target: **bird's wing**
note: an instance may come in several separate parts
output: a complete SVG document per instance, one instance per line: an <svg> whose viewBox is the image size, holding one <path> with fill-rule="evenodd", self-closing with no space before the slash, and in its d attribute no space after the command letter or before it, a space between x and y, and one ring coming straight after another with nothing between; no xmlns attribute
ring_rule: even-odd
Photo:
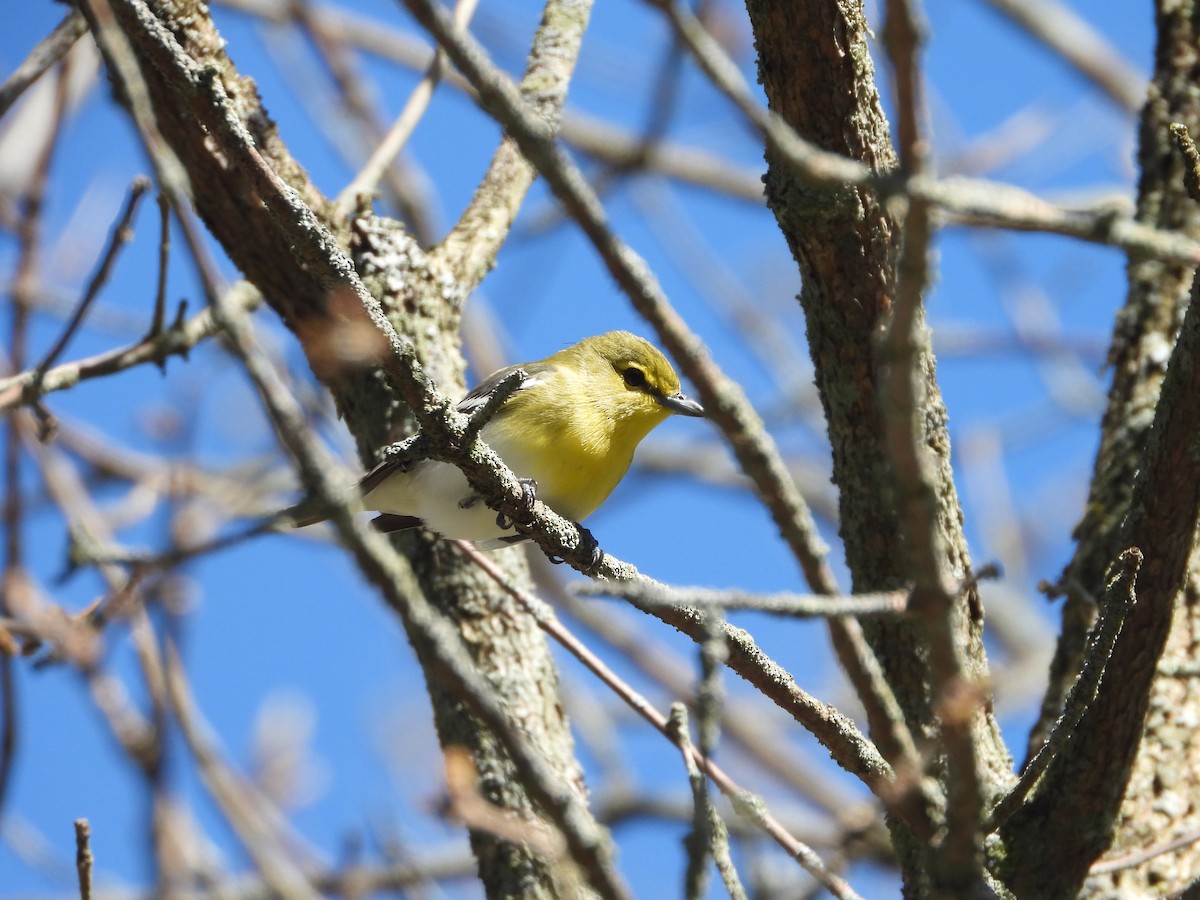
<svg viewBox="0 0 1200 900"><path fill-rule="evenodd" d="M377 531L386 534L417 528L423 525L423 520L417 517L404 515L383 513L374 517L371 524Z"/></svg>
<svg viewBox="0 0 1200 900"><path fill-rule="evenodd" d="M518 369L524 370L526 376L515 390L514 394L527 389L537 383L540 377L547 367L542 361L503 368L489 375L467 394L455 407L459 413L469 414L480 408L503 380Z"/></svg>
<svg viewBox="0 0 1200 900"><path fill-rule="evenodd" d="M483 380L455 405L458 412L470 415L484 404L489 396L506 377L518 369L523 369L527 375L509 397L538 383L539 379L547 367L543 362L532 363L506 367L496 371ZM381 461L360 479L359 488L364 495L371 491L392 475L409 469L417 460L392 459Z"/></svg>

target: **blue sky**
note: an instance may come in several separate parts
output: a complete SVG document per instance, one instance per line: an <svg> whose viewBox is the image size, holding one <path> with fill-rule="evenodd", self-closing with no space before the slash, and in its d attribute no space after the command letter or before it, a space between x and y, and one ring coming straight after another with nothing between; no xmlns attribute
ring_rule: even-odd
<svg viewBox="0 0 1200 900"><path fill-rule="evenodd" d="M311 801L292 815L296 830L332 860L350 835L394 829L416 850L454 839L431 813L443 775L419 671L400 628L335 546L277 535L187 567L182 642L198 703L233 761L249 770L256 725L270 711L311 727ZM993 504L1002 500L1027 528L1027 568L1003 584L1027 600L1016 608L1045 640L1053 621L1033 585L1060 572L1082 503L1107 376L1101 370L1112 314L1123 298L1123 259L1113 251L1053 237L999 234L948 228L936 241L940 273L928 304L949 415L974 560L1008 559ZM946 166L999 129L1033 136L1033 148L985 174L1057 199L1133 194L1132 120L982 3L939 0L926 6L930 29L927 59L935 156ZM99 879L145 882L144 811L136 772L121 758L72 671L20 665L20 750L7 812L46 841L55 859L71 862L74 818L90 817ZM673 302L765 413L783 405L775 380L669 250L659 224L669 208L693 222L697 246L719 260L796 347L804 337L795 268L766 208L673 183L653 192L635 180L604 197L615 227L650 262ZM742 490L635 472L588 524L607 550L667 582L768 590L803 590L798 571L776 539L767 514ZM167 369L131 372L51 398L50 407L65 421L96 429L120 445L215 466L274 451L274 438L244 380L214 348ZM472 304L498 322L509 361L538 358L589 334L622 327L648 334L579 234L561 223L539 228L553 206L536 185L512 239ZM102 78L66 128L47 208L47 242L64 250L44 275L49 284L76 297L133 175L146 170L124 117L114 112ZM216 16L236 64L255 78L286 142L322 189L335 194L354 173L292 94L300 83L307 105L334 116L328 79L303 41L220 7ZM615 0L597 6L571 94L572 107L637 129L646 119L643 85L651 82L668 35L659 17L644 4ZM410 148L436 190L437 221L446 228L466 203L494 148L499 131L462 96L443 88ZM764 167L757 142L697 72L688 66L669 133L674 140L697 144L752 172ZM817 695L842 703L848 694L831 666L822 628L745 616L739 619ZM640 896L675 895L683 867L678 828L638 825L617 830L623 872ZM157 214L151 202L138 214L137 235L100 302L110 320L146 321L154 292ZM43 509L27 533L30 567L59 604L78 610L96 595L100 584L87 574L59 582L66 537L58 517ZM1073 3L1144 74L1153 58L1150 5ZM684 789L675 751L639 724L619 717L618 739L636 783ZM523 2L483 3L476 26L503 66L516 70L539 7ZM1014 348L1013 308L1043 295L1038 314L1057 324L1079 353L1034 361ZM12 69L62 15L62 5L37 0L0 31L0 72ZM74 873L34 871L0 842L0 898L69 892ZM219 816L180 763L176 788L235 869L247 867ZM378 59L365 59L384 120L397 114L415 78ZM658 448L718 445L715 429L700 420L670 421L652 437ZM775 417L780 445L827 468L822 434ZM693 648L660 626L611 604L605 608L690 660ZM748 80L756 81L744 9L723 3ZM162 509L122 536L132 545L162 546L168 513ZM97 352L133 335L93 329L73 341L68 357ZM374 0L356 4L357 12L408 28L398 4ZM171 296L201 301L183 257L171 269ZM108 658L116 673L133 676L128 639L114 631ZM885 895L893 886L861 868L850 879L867 896ZM810 738L780 719L789 744L829 766ZM35 354L58 334L59 320L39 315L33 329ZM1012 746L1023 747L1029 709L1014 709L1006 718ZM257 320L295 365L301 360L268 314ZM958 354L954 338L983 336L991 349ZM10 274L15 251L8 235L0 237L0 266ZM563 660L568 685L594 687L572 662ZM1070 391L1070 410L1052 401L1049 386ZM476 885L456 885L448 895L475 896ZM835 528L822 523L838 561ZM808 379L802 357L792 378Z"/></svg>

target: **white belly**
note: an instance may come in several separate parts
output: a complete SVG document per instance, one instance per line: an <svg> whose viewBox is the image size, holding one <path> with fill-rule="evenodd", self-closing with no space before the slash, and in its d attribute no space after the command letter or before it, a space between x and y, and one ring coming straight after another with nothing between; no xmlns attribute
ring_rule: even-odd
<svg viewBox="0 0 1200 900"><path fill-rule="evenodd" d="M446 537L481 542L516 533L513 529L503 530L497 524L497 512L489 508L470 486L460 469L450 464L426 459L407 472L397 474L383 482L363 498L364 506L369 510L417 517L423 520L426 527Z"/></svg>

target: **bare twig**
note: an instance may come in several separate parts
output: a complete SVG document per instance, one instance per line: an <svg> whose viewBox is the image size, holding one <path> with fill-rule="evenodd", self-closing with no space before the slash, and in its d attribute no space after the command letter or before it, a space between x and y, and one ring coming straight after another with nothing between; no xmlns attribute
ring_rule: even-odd
<svg viewBox="0 0 1200 900"><path fill-rule="evenodd" d="M326 132L332 144L341 151L349 166L359 166L371 148L387 143L386 129L378 113L367 70L359 65L355 46L345 40L337 30L326 27L327 16L319 15L316 4L306 0L288 0L284 5L283 19L295 23L305 34L306 42L314 48L338 92L339 106L346 111L337 117L327 116L328 102L310 101L310 116L315 125ZM438 236L426 178L413 163L397 156L397 151L381 161L378 176L361 198L366 203L376 187L380 187L405 221L407 227L422 246L431 246ZM298 78L312 79L311 67L302 63L296 65L289 54L283 63L292 65ZM340 211L346 215L354 210L358 201L357 196L344 194L345 205ZM312 91L304 84L299 84L295 92L307 97Z"/></svg>
<svg viewBox="0 0 1200 900"><path fill-rule="evenodd" d="M154 338L162 333L165 323L167 299L167 284L170 247L170 202L165 194L159 193L157 200L160 218L160 234L158 264L158 278L154 309L150 326L146 337ZM165 360L159 363L160 369L165 370Z"/></svg>
<svg viewBox="0 0 1200 900"><path fill-rule="evenodd" d="M434 255L448 265L467 289L474 289L494 264L496 255L510 231L517 212L536 174L536 165L518 147L518 142L507 134L494 154L489 167L459 219ZM526 69L518 86L519 94L542 125L553 133L558 129L567 93L591 10L592 0L551 0L546 3L526 61Z"/></svg>
<svg viewBox="0 0 1200 900"><path fill-rule="evenodd" d="M176 322L158 334L149 334L134 344L52 367L39 377L37 371L32 369L0 380L0 412L34 401L41 395L71 388L79 382L114 374L148 363L161 363L173 355L186 356L192 349L217 332L210 310L205 310L188 320ZM232 300L248 313L261 305L262 297L255 289L234 292Z"/></svg>
<svg viewBox="0 0 1200 900"><path fill-rule="evenodd" d="M23 92L63 57L87 30L86 22L78 10L72 9L48 36L40 42L0 86L0 118L4 115Z"/></svg>
<svg viewBox="0 0 1200 900"><path fill-rule="evenodd" d="M438 49L419 82L414 88L396 120L359 172L337 197L336 204L342 215L348 215L362 198L371 194L394 159L398 156L427 110L437 87L445 74L446 64L445 54ZM459 0L455 7L454 20L459 27L466 28L477 6L477 0Z"/></svg>
<svg viewBox="0 0 1200 900"><path fill-rule="evenodd" d="M195 708L176 649L167 643L163 668L169 701L185 740L209 791L234 830L273 894L291 900L314 900L319 896L296 863L288 857L277 822L266 813L270 805L245 779L241 778L226 765L211 742L204 734L205 727Z"/></svg>
<svg viewBox="0 0 1200 900"><path fill-rule="evenodd" d="M823 152L796 137L778 146L806 182L836 186L843 184L874 186L884 195L910 195L928 200L947 213L952 221L971 226L1053 233L1120 248L1128 253L1193 264L1200 260L1200 243L1176 232L1156 228L1134 221L1126 211L1106 203L1092 208L1069 208L1050 202L1013 185L963 177L936 178L929 175L907 178L901 174L879 174L855 161ZM757 173L741 169L696 148L667 143L657 146L645 161L649 170L754 202L762 201L762 181ZM344 39L385 58L416 68L426 66L433 53L403 33L338 10L320 10L326 28L336 29ZM564 116L562 138L585 152L613 166L629 165L643 147L637 136L578 114ZM743 83L735 65L720 65L707 57L725 55L716 41L699 42L694 51L720 90L730 96L753 124L765 130L768 113L759 107L752 93L737 86ZM287 16L283 0L222 0L223 4L278 21ZM457 88L471 90L462 79L452 74L447 80ZM737 81L711 75L713 67L723 74L736 73Z"/></svg>
<svg viewBox="0 0 1200 900"><path fill-rule="evenodd" d="M1089 870L1089 875L1105 874L1139 866L1155 858L1192 845L1200 841L1200 829L1194 829L1167 842L1161 842L1134 852L1100 861Z"/></svg>
<svg viewBox="0 0 1200 900"><path fill-rule="evenodd" d="M608 644L625 659L671 695L683 697L689 693L686 661L659 642L653 640L633 624L593 603L580 600L573 591L567 591L546 562L538 561L535 565L535 576L544 591L553 592L555 605ZM818 772L806 765L804 759L785 747L782 735L772 733L771 739L766 739L765 711L748 702L725 706L722 724L723 732L736 742L740 750L758 763L764 770L799 792L822 809L831 817L837 817L848 811L857 817L864 807L854 804L853 798L835 783L820 776Z"/></svg>
<svg viewBox="0 0 1200 900"><path fill-rule="evenodd" d="M697 753L693 747L688 732L687 707L680 702L672 705L668 726L671 736L681 749L693 796L693 830L685 842L689 852L688 874L690 883L687 897L703 897L705 881L698 871L706 868L706 854L710 853L732 900L746 900L747 896L731 857L727 829L709 797L706 780L696 762Z"/></svg>
<svg viewBox="0 0 1200 900"><path fill-rule="evenodd" d="M11 312L9 336L9 363L17 371L26 365L29 317L38 279L43 207L52 163L66 116L69 72L65 63L58 69L52 125L44 143L37 148L33 175L23 197L22 212L17 228L18 256L11 294ZM9 416L5 437L3 461L4 481L3 522L4 531L3 571L0 575L0 616L11 612L12 592L24 589L26 580L23 537L24 517L21 488L21 436L18 418ZM7 798L18 735L18 711L13 657L0 653L0 814ZM45 422L49 414L41 412L41 420Z"/></svg>
<svg viewBox="0 0 1200 900"><path fill-rule="evenodd" d="M1145 99L1146 79L1101 33L1070 7L1055 0L982 0L1017 24L1033 37L1049 48L1095 85L1111 100L1128 113L1137 113Z"/></svg>
<svg viewBox="0 0 1200 900"><path fill-rule="evenodd" d="M928 415L924 360L929 358L928 332L923 318L923 297L929 281L929 251L932 229L929 206L924 200L910 197L903 221L903 239L891 318L879 349L883 365L880 394L892 475L913 588L911 606L920 618L928 648L933 703L946 760L946 835L930 856L939 888L971 893L981 881L983 800L972 723L976 715L975 686L969 682L955 622L967 618L965 593L950 574L946 541L940 526L938 483L923 423ZM906 176L920 175L924 170L928 149L924 133L924 87L917 62L924 33L919 11L911 0L889 0L883 38L895 74L899 163Z"/></svg>
<svg viewBox="0 0 1200 900"><path fill-rule="evenodd" d="M1108 665L1113 647L1127 615L1136 602L1137 580L1143 557L1138 549L1132 548L1123 552L1118 560L1120 568L1113 576L1104 595L1100 617L1089 636L1082 669L1067 698L1064 709L1045 742L1022 770L1020 780L992 811L985 829L990 832L1000 827L1024 802L1052 762L1064 751L1079 721L1094 700L1101 680Z"/></svg>
<svg viewBox="0 0 1200 900"><path fill-rule="evenodd" d="M483 554L467 542L455 541L459 549L490 576L534 618L542 629L582 663L634 711L667 738L673 740L668 719L593 653L559 621L550 607L539 599L518 588ZM734 803L736 808L748 815L780 846L837 897L853 897L857 896L841 878L828 870L814 852L793 837L769 811L763 801L740 786L708 757L691 748L690 754L695 762Z"/></svg>
<svg viewBox="0 0 1200 900"><path fill-rule="evenodd" d="M615 583L599 581L574 584L571 589L580 595L618 597L649 606L690 606L702 609L718 607L726 611L752 610L780 616L800 618L854 616L903 616L908 610L909 594L907 590L887 591L846 596L783 593L763 595L749 594L741 591L679 586L668 586L650 582Z"/></svg>
<svg viewBox="0 0 1200 900"><path fill-rule="evenodd" d="M141 199L150 187L150 180L140 175L133 182L126 205L111 233L108 246L96 270L92 276L74 312L59 338L35 368L35 384L58 359L81 324L100 290L107 281L119 252L132 237L131 223Z"/></svg>
<svg viewBox="0 0 1200 900"><path fill-rule="evenodd" d="M74 824L76 843L76 867L78 876L80 900L92 900L92 881L93 857L90 845L91 831L89 821L85 818L76 819Z"/></svg>

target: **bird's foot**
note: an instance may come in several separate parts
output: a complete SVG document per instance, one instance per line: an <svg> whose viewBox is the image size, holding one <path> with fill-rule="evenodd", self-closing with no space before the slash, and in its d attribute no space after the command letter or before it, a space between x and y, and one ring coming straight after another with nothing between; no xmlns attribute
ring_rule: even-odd
<svg viewBox="0 0 1200 900"><path fill-rule="evenodd" d="M586 573L591 573L598 567L604 558L604 554L597 540L588 529L576 523L581 539L578 548L579 554L588 561L582 570ZM561 564L566 561L562 557L548 556L550 562L554 564Z"/></svg>
<svg viewBox="0 0 1200 900"><path fill-rule="evenodd" d="M529 478L518 479L522 489L523 501L526 513L531 513L533 506L537 499L536 495L537 483L535 479ZM497 526L504 530L512 529L515 525L515 521L503 513L498 513L496 519Z"/></svg>

